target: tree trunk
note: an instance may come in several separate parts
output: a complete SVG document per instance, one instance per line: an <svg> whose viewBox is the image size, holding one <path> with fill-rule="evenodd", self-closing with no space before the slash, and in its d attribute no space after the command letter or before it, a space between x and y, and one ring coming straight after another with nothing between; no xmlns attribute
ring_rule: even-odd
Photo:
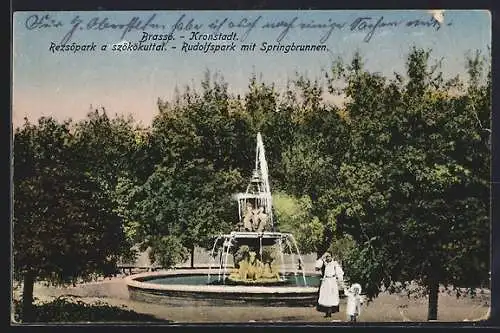
<svg viewBox="0 0 500 333"><path fill-rule="evenodd" d="M30 271L24 275L23 283L22 306L22 318L21 318L23 322L30 322L34 321L34 313L33 300L34 302L33 293L35 278L35 273Z"/></svg>
<svg viewBox="0 0 500 333"><path fill-rule="evenodd" d="M436 279L431 279L429 282L429 290L428 311L428 320L437 320L438 303L439 287L439 281Z"/></svg>
<svg viewBox="0 0 500 333"><path fill-rule="evenodd" d="M191 263L190 261L191 268L194 268L194 259L195 249L195 245L193 245L191 249Z"/></svg>

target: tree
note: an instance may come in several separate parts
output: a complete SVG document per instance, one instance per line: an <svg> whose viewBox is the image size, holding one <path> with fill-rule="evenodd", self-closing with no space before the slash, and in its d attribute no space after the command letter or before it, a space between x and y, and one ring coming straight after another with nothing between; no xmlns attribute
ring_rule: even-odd
<svg viewBox="0 0 500 333"><path fill-rule="evenodd" d="M288 232L294 234L301 253L311 253L317 251L317 247L321 242L324 227L317 217L311 214L312 202L310 198L306 196L299 198L293 197L284 193L276 192L273 195L273 204L278 228L280 232Z"/></svg>
<svg viewBox="0 0 500 333"><path fill-rule="evenodd" d="M72 130L73 134L74 158L81 172L85 172L101 184L114 208L114 212L121 217L125 230L127 231L130 251L123 251L121 261L134 261L137 253L133 250L132 235L136 221L132 217L128 209L128 200L133 196L132 192L138 186L144 182L154 169L154 164L156 156L155 149L151 147L151 140L148 131L135 124L133 117L118 116L110 117L104 108L96 109L88 113L87 117L76 123Z"/></svg>
<svg viewBox="0 0 500 333"><path fill-rule="evenodd" d="M299 75L295 80L291 81L285 95L284 108L285 112L280 112L276 115L282 118L281 123L289 126L279 126L278 128L286 127L291 132L287 137L285 144L280 147L281 153L278 168L281 172L280 176L279 189L291 195L301 197L305 196L311 199L310 215L315 216L315 223L320 227L316 229L321 231L319 241L313 246L314 250L319 256L329 248L336 238L342 236L338 232L336 218L332 215L330 201L331 189L339 186L336 174L343 157L347 140L346 127L336 106L326 103L323 99L323 88L318 80L312 81ZM296 229L297 234L302 232Z"/></svg>
<svg viewBox="0 0 500 333"><path fill-rule="evenodd" d="M16 129L14 141L14 209L13 224L14 242L13 252L15 277L23 280L23 320L28 321L32 320L33 287L36 280L43 280L55 283L75 282L77 278L89 279L93 273L109 274L114 271L118 256L123 250L124 238L120 219L113 211L113 205L101 183L79 168L80 161L76 157L73 135L70 122L59 123L51 118L41 118L36 126L27 121L22 127Z"/></svg>
<svg viewBox="0 0 500 333"><path fill-rule="evenodd" d="M182 162L169 166L159 166L140 190L136 204L136 208L139 223L138 234L142 241L142 248L151 248L151 259L165 267L171 267L185 259L189 250L193 256L195 245L207 247L209 241L222 232L227 232L236 226L236 208L232 199L232 194L236 190L235 185L241 182L240 176L237 171L217 172L204 160L199 159L187 162Z"/></svg>
<svg viewBox="0 0 500 333"><path fill-rule="evenodd" d="M398 283L413 281L425 286L429 295L428 320L436 319L439 285L443 284L458 292L465 286L474 288L488 281L489 225L489 133L478 126L477 118L485 125L491 111L489 99L489 82L480 85L476 80L467 91L462 91L459 79L444 80L438 65L429 66L430 52L413 48L408 57L406 83L403 75L397 74L393 80L365 71L360 57L356 56L350 65L335 73L346 80L343 90L349 100L345 108L349 119L350 145L338 175L342 185L336 191L332 201L337 221L344 225L344 231L352 235L360 247L353 249L346 263L350 280L362 281L369 296L374 298L379 292L381 283L389 289ZM471 100L474 102L475 112L471 112Z"/></svg>
<svg viewBox="0 0 500 333"><path fill-rule="evenodd" d="M155 166L155 170L141 187L136 205L137 219L141 225L139 234L143 241L143 247L151 247L152 259L168 267L184 260L187 252L191 252L191 266L194 266L194 251L196 246L211 247L210 240L219 233L230 230L237 225L237 208L232 196L243 184L239 168L247 168L250 163L246 158L250 149L240 143L247 140L248 121L241 114L241 103L227 94L227 84L216 76L213 80L208 72L200 93L187 87L182 95L178 95L173 103L159 102L159 115L154 119L151 131L152 139L162 157ZM173 252L169 250L174 247L179 250Z"/></svg>

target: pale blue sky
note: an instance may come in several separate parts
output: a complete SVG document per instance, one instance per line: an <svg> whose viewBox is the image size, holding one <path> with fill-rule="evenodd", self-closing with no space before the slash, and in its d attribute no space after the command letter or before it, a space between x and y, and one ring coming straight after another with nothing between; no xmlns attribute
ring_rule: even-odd
<svg viewBox="0 0 500 333"><path fill-rule="evenodd" d="M466 52L480 49L485 55L491 42L491 19L488 11L445 11L443 24L437 32L433 27L417 27L379 28L369 43L362 41L368 32L351 32L348 24L342 30L334 30L325 43L331 52L321 53L280 53L264 54L260 52L203 54L195 53L181 53L179 35L189 37L189 33L175 32L177 49L164 52L129 52L59 53L49 52L50 41L59 42L70 29L70 23L77 15L83 22L74 33L71 42L109 44L121 42L122 30L89 31L81 28L94 17L106 18L112 23L126 23L136 16L145 21L155 13L153 23L158 24L158 29L148 28L149 33L167 33L181 16L185 13L184 24L191 18L204 25L203 32L209 32L208 23L225 18L238 22L244 17L251 21L261 16L246 41L259 43L266 41L272 44L284 28L268 29L260 28L267 22L289 21L297 16L296 25L300 22L326 22L351 23L358 17L372 17L373 23L383 16L383 22L420 20L430 22L430 14L426 11L341 11L190 11L92 12L19 12L14 14L13 51L13 123L17 126L26 115L32 121L43 115L51 115L61 119L70 117L76 119L83 118L91 106L104 106L111 113L130 114L147 125L156 113L157 97L170 98L176 86L182 87L193 82L199 82L206 69L222 73L232 92L241 93L245 92L251 73L262 74L265 82L275 82L279 89L297 71L307 74L311 78L321 77L321 69L329 66L333 58L341 57L348 61L357 49L362 54L368 69L390 75L395 71L404 71L405 57L411 46L431 48L435 58L444 57L443 70L448 76L463 73ZM318 43L327 29L302 29L295 27L280 43ZM29 15L47 15L63 23L62 27L27 30L26 23ZM125 35L124 39L133 42L141 38L143 30L136 30ZM229 29L226 22L223 32L234 31L241 36L245 30L240 28Z"/></svg>

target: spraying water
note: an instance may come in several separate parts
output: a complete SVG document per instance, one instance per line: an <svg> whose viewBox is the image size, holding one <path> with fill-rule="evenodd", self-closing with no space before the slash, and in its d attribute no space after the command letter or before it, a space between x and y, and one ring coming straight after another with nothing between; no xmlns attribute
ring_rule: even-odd
<svg viewBox="0 0 500 333"><path fill-rule="evenodd" d="M210 283L210 279L211 275L210 274L212 267L213 260L215 260L214 254L216 246L218 242L221 238L221 236L218 236L214 242L214 244L211 251L210 256L209 268L208 279L208 283ZM220 272L220 267L221 263L219 260L219 270Z"/></svg>
<svg viewBox="0 0 500 333"><path fill-rule="evenodd" d="M272 206L272 199L269 179L269 175L267 162L265 158L265 150L261 134L259 133L257 134L256 163L256 170L260 170L261 179L262 183L263 191L264 193L268 194L265 199L266 201L265 206L269 207L269 211L270 219L271 226L273 226L272 210L270 209Z"/></svg>
<svg viewBox="0 0 500 333"><path fill-rule="evenodd" d="M290 234L292 241L295 246L300 261L303 262L302 259L299 248L298 247L297 243L293 235ZM302 266L302 273L304 284L304 285L308 286L307 285L305 274L304 268Z"/></svg>
<svg viewBox="0 0 500 333"><path fill-rule="evenodd" d="M265 280L270 283L276 282L285 283L287 274L285 260L285 248L289 249L292 261L294 277L297 277L297 266L295 266L295 256L299 257L299 262L303 263L298 246L292 234L276 232L273 219L273 207L269 177L269 173L262 136L258 132L257 139L255 166L249 184L245 193L238 193L234 197L238 202L238 210L240 231L234 231L229 234L219 236L215 242L212 254L215 250L215 246L220 239L224 239L224 245L220 254L219 275L219 281L224 283L227 279L242 283L259 282L255 275L264 274L263 268L266 264L263 260L263 254L264 240L267 245L273 244L278 247L278 257L274 259L280 263L278 275L275 280L270 272L272 277L262 278L261 282ZM228 263L231 248L235 249L246 244L253 248L249 253L254 251L260 255L260 263L249 262L244 260L233 263L240 268L228 273ZM262 209L268 219L264 229L250 229L248 215L248 209ZM307 285L304 268L301 269L305 287ZM241 263L249 269L245 271L241 267ZM256 217L263 215L250 215ZM249 274L254 278L248 278Z"/></svg>

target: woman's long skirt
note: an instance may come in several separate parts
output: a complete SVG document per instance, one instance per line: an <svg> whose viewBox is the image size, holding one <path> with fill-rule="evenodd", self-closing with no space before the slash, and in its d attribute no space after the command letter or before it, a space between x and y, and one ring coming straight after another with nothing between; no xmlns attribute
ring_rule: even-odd
<svg viewBox="0 0 500 333"><path fill-rule="evenodd" d="M339 290L337 281L335 277L330 278L324 278L321 283L319 290L318 305L317 307L318 311L329 313L334 313L339 311Z"/></svg>

